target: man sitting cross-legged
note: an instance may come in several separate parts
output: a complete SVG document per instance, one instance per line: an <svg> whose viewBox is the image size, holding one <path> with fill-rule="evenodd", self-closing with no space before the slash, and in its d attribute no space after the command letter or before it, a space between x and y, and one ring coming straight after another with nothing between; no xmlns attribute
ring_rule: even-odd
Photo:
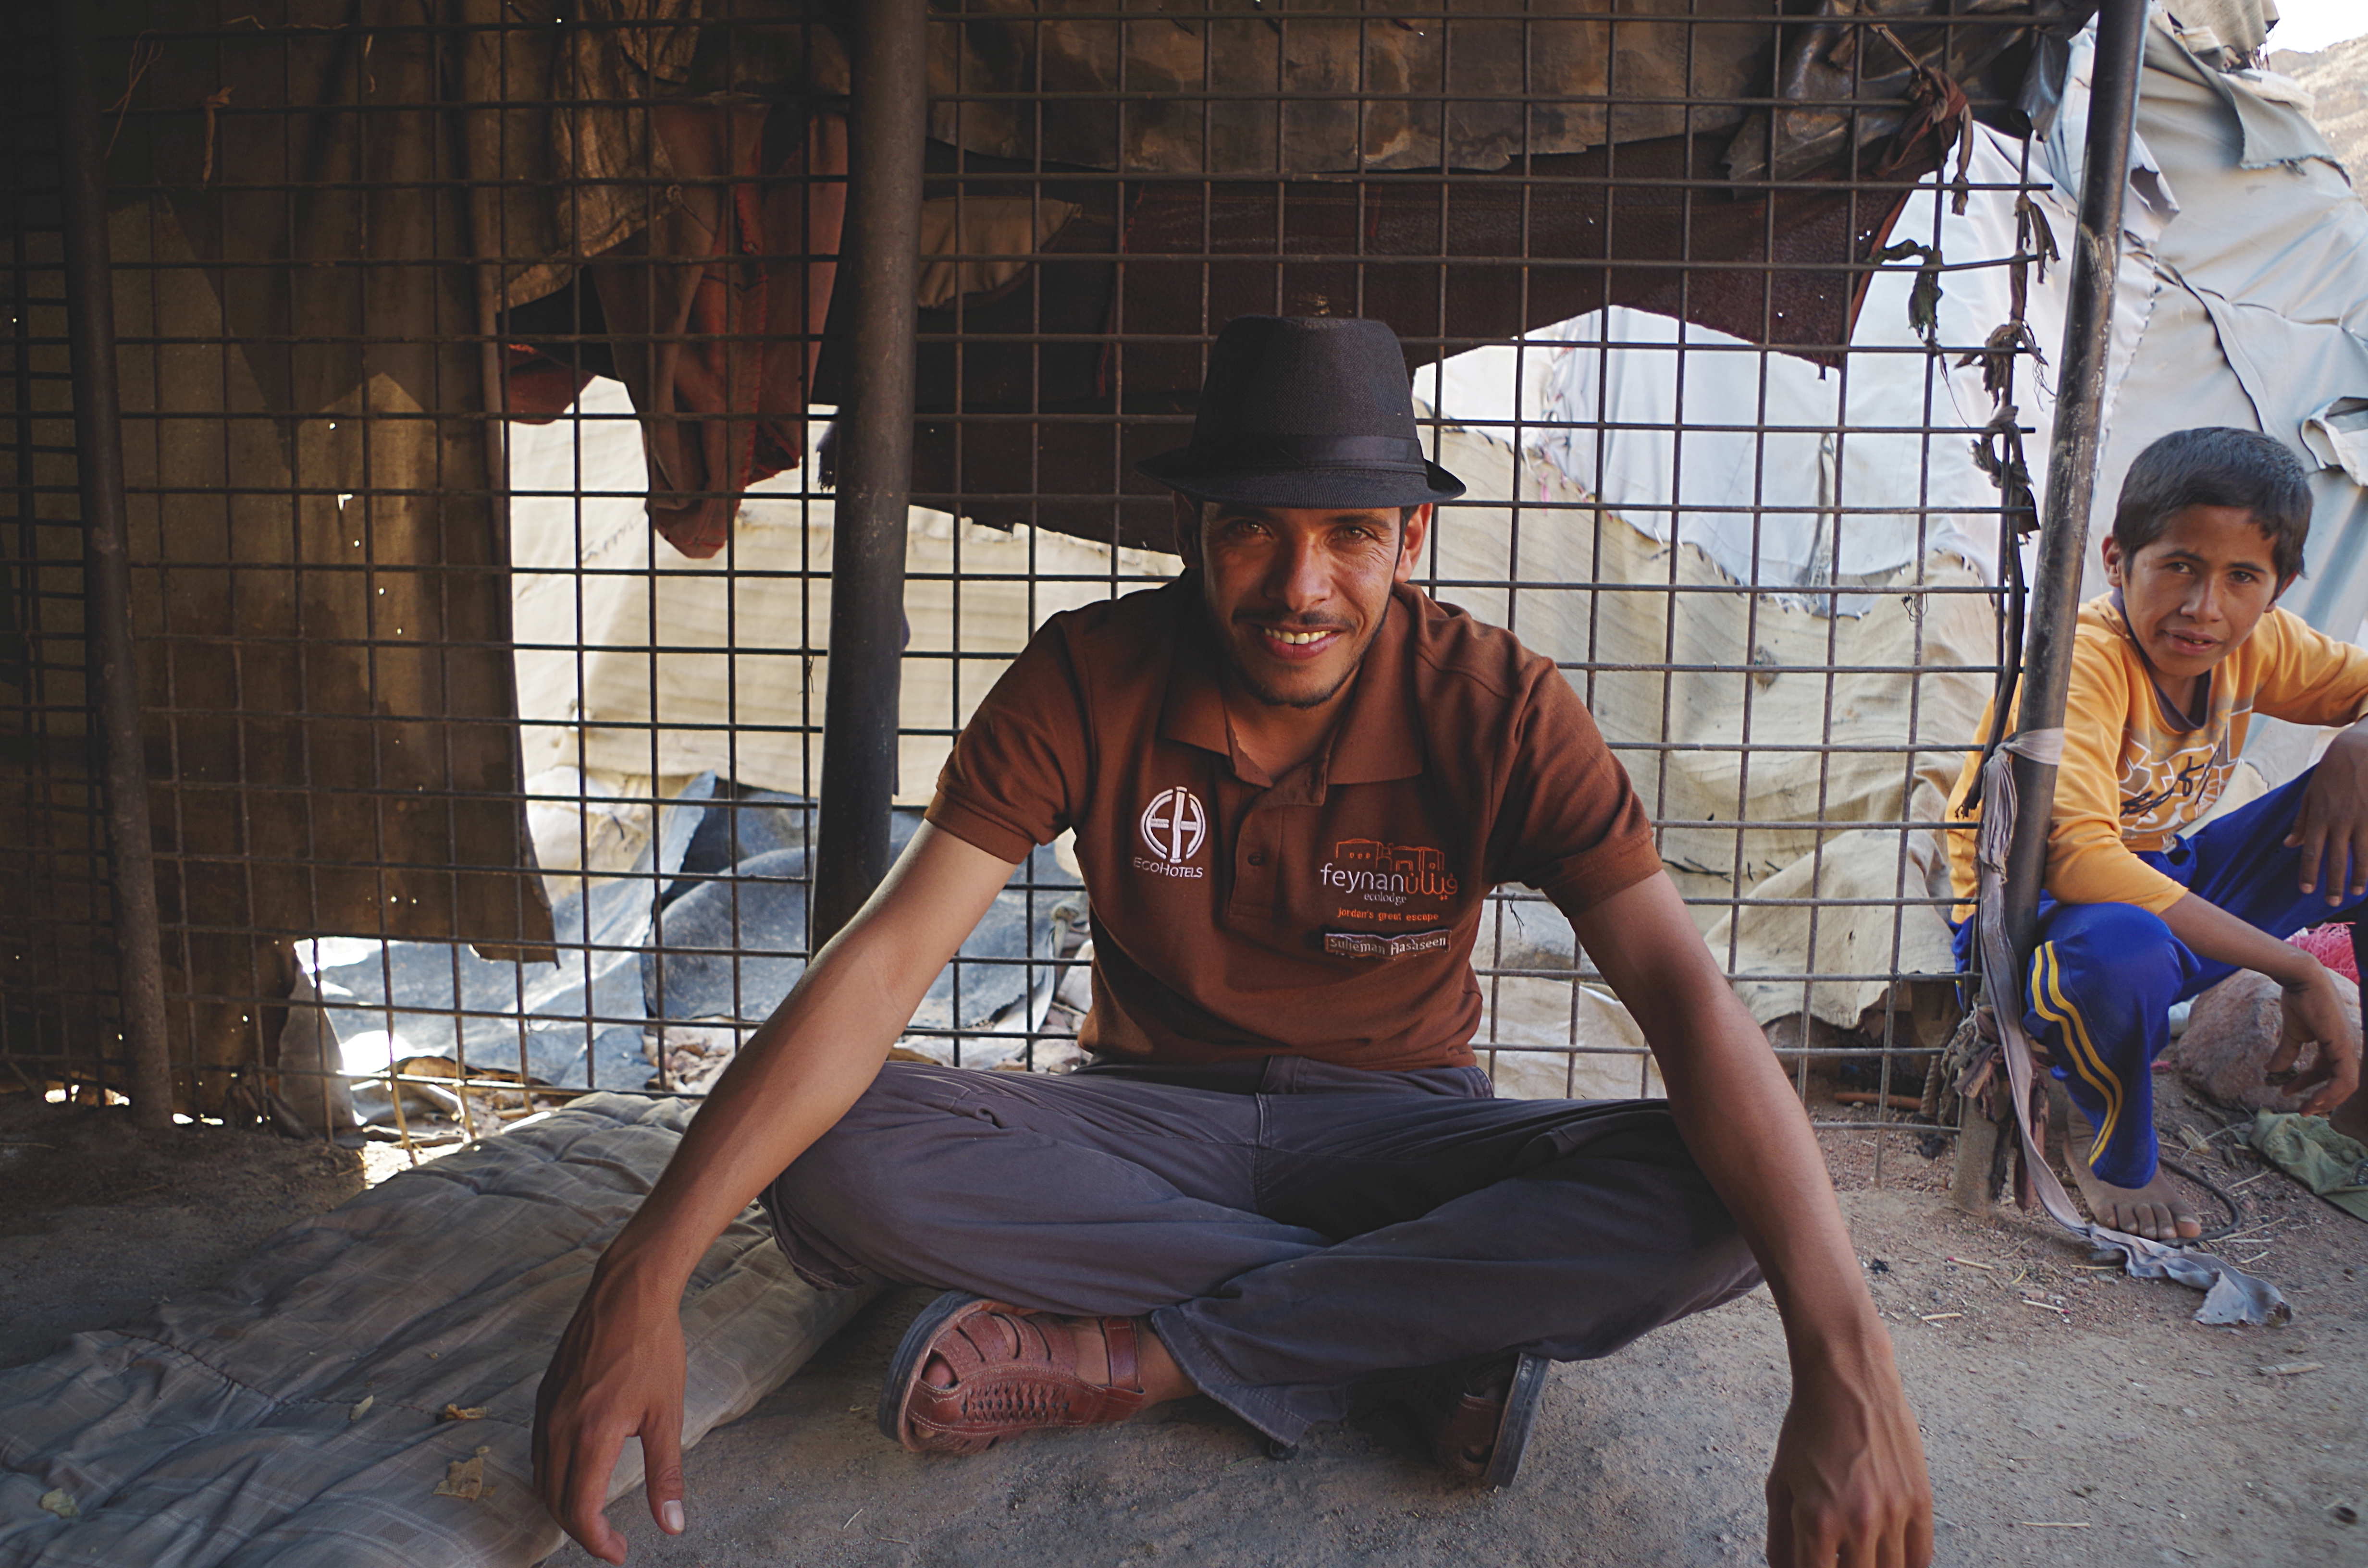
<svg viewBox="0 0 2368 1568"><path fill-rule="evenodd" d="M1427 1412L1434 1451L1452 1468L1502 1483L1520 1459L1549 1360L1590 1358L1768 1279L1784 1320L1795 1383L1768 1483L1770 1560L1801 1568L1927 1562L1930 1502L1918 1434L1807 1121L1759 1030L1730 992L1665 873L1630 782L1554 665L1411 586L1432 511L1463 486L1421 455L1400 345L1375 322L1242 318L1215 343L1191 446L1144 467L1173 488L1185 574L1168 585L1050 619L965 727L905 858L721 1079L647 1202L610 1245L543 1382L537 1420L538 1487L559 1520L594 1553L620 1562L623 1542L598 1511L620 1443L639 1434L658 1521L681 1529L679 1293L712 1238L760 1193L800 1274L823 1288L884 1279L947 1288L899 1346L882 1396L882 1425L913 1449L967 1453L1032 1427L1092 1426L1197 1391L1284 1445L1383 1382ZM924 993L1022 858L1070 829L1094 907L1094 1003L1080 1035L1093 1062L1064 1077L882 1063ZM1497 1101L1469 1048L1482 1008L1470 958L1486 894L1506 881L1543 889L1636 1017L1668 1083L1669 1101Z"/></svg>
<svg viewBox="0 0 2368 1568"><path fill-rule="evenodd" d="M2216 427L2176 431L2146 447L2128 472L2101 554L2112 590L2079 610L2025 1026L2092 1130L2069 1164L2094 1216L2108 1226L2167 1242L2200 1235L2198 1215L2157 1163L2150 1067L2169 1041L2169 1008L2243 968L2282 983L2287 1031L2271 1068L2291 1069L2306 1043L2317 1052L2295 1087L2340 1130L2368 1141L2368 1095L2359 1094L2361 1036L2325 965L2284 938L2317 922L2368 915L2368 650L2321 635L2274 603L2301 573L2312 503L2302 466L2276 440L2255 432ZM2182 832L2217 804L2257 712L2305 724L2349 724L2312 770L2189 835ZM1975 891L1973 829L1949 834L1955 893L1968 901ZM1953 798L1965 801L1980 765L1969 755ZM1959 963L1973 950L1974 921L1957 931Z"/></svg>

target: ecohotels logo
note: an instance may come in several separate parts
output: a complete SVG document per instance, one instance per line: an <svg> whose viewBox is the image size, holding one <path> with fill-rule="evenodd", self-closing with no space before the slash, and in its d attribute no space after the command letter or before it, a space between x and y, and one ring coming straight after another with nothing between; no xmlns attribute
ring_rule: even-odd
<svg viewBox="0 0 2368 1568"><path fill-rule="evenodd" d="M1179 786L1163 791L1154 797L1139 817L1139 832L1152 858L1137 854L1132 860L1136 869L1172 878L1199 879L1204 876L1204 869L1189 863L1201 848L1206 837L1207 821L1203 803L1191 791Z"/></svg>

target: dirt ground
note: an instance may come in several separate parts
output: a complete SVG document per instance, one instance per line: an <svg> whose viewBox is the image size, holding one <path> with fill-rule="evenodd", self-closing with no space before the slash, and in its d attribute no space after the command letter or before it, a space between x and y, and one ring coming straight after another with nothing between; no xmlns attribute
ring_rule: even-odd
<svg viewBox="0 0 2368 1568"><path fill-rule="evenodd" d="M169 1297L212 1284L281 1227L336 1206L366 1187L364 1157L320 1143L207 1126L181 1126L153 1144L135 1136L126 1110L45 1106L16 1094L0 1099L0 1367L17 1365L47 1353L71 1332L108 1325ZM391 1147L369 1151L386 1175L403 1156Z"/></svg>
<svg viewBox="0 0 2368 1568"><path fill-rule="evenodd" d="M689 1533L666 1539L634 1499L611 1507L640 1564L1118 1565L1167 1562L1304 1568L1466 1561L1554 1565L1713 1564L1758 1561L1764 1516L1759 1492L1787 1391L1778 1319L1763 1291L1656 1335L1608 1362L1559 1368L1519 1486L1492 1495L1450 1484L1422 1459L1411 1431L1386 1412L1321 1433L1290 1460L1267 1459L1248 1431L1205 1400L1165 1407L1132 1426L1014 1442L973 1460L916 1459L881 1438L871 1422L877 1386L896 1337L927 1292L883 1297L796 1378L688 1456ZM2246 1234L2221 1244L2285 1290L2297 1316L2285 1330L2206 1329L2192 1322L2195 1293L2102 1270L2040 1219L1975 1220L1945 1206L1948 1158L1923 1158L1913 1135L1890 1142L1875 1188L1869 1134L1827 1134L1860 1252L1923 1425L1938 1497L1939 1561L1947 1563L2368 1564L2368 1230L2235 1151L2211 1170L2247 1201ZM261 1134L188 1128L158 1150L132 1141L120 1113L61 1110L0 1101L0 1366L46 1353L67 1333L131 1316L158 1298L210 1284L278 1226L334 1205L402 1162L392 1149L354 1154ZM2226 1119L2167 1093L2164 1118L2210 1133ZM571 1546L551 1568L592 1562Z"/></svg>

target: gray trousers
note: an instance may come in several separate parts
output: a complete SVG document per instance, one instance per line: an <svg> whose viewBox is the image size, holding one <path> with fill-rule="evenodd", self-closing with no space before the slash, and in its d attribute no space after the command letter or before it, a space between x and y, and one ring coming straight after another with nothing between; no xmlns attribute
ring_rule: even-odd
<svg viewBox="0 0 2368 1568"><path fill-rule="evenodd" d="M1727 1211L1685 1149L1663 1101L1496 1100L1478 1068L1382 1074L1278 1056L1219 1068L1095 1067L1059 1076L890 1063L839 1124L782 1174L764 1196L782 1246L800 1275L825 1289L883 1281L960 1289L1029 1308L1075 1314L1149 1315L1154 1331L1198 1388L1279 1442L1296 1443L1312 1424L1342 1418L1363 1379L1521 1348L1564 1361L1604 1356L1656 1327L1725 1301L1758 1284L1759 1273Z"/></svg>

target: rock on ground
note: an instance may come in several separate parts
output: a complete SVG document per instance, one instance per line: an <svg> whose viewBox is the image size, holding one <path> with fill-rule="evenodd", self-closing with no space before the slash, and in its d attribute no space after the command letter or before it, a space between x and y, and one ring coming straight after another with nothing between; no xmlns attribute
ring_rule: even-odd
<svg viewBox="0 0 2368 1568"><path fill-rule="evenodd" d="M2267 1078L2269 1062L2279 1043L2283 1023L2280 985L2267 976L2242 970L2195 997L2185 1031L2172 1042L2164 1058L2191 1085L2221 1104L2254 1110L2292 1111L2299 1109L2302 1098ZM2356 1021L2360 1008L2359 988L2339 975L2333 979Z"/></svg>

